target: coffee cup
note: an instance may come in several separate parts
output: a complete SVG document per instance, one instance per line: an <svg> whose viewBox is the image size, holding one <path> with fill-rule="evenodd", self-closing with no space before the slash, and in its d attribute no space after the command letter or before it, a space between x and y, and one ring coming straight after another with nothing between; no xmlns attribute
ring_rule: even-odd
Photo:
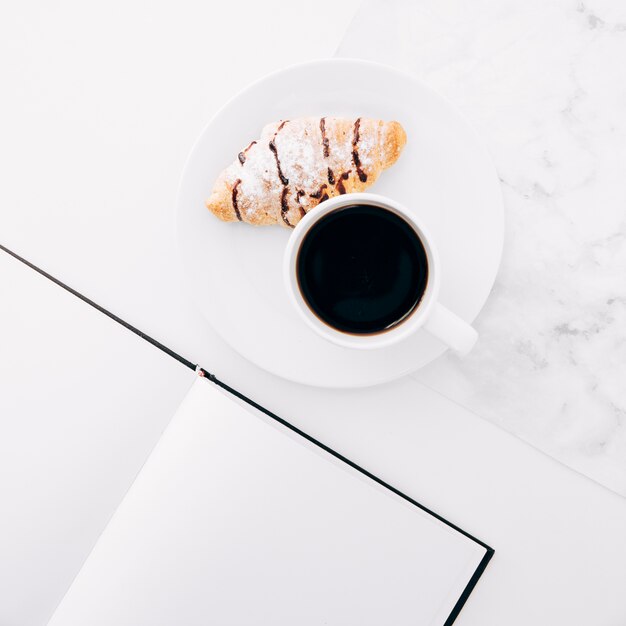
<svg viewBox="0 0 626 626"><path fill-rule="evenodd" d="M284 255L283 271L285 284L290 300L303 321L321 337L339 346L356 349L378 349L398 343L422 328L462 355L470 351L478 338L474 328L439 302L441 266L433 238L418 218L399 203L383 196L365 193L339 195L323 202L303 217L291 234Z"/></svg>

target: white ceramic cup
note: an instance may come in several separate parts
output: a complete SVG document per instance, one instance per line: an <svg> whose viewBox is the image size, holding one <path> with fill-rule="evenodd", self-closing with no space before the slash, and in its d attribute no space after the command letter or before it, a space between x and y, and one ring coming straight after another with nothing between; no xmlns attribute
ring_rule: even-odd
<svg viewBox="0 0 626 626"><path fill-rule="evenodd" d="M432 237L416 217L401 205L391 199L369 193L352 193L338 196L323 202L301 219L291 234L284 255L283 269L285 285L293 305L307 325L326 340L346 348L367 349L382 348L401 341L422 327L460 354L465 354L471 350L478 337L474 328L438 302L441 274L439 258ZM392 212L404 219L414 230L422 243L426 253L428 265L428 276L426 288L419 303L407 317L387 330L369 334L351 334L334 328L323 321L314 313L301 293L297 276L297 262L301 245L312 226L329 214L344 207L358 204L378 207Z"/></svg>

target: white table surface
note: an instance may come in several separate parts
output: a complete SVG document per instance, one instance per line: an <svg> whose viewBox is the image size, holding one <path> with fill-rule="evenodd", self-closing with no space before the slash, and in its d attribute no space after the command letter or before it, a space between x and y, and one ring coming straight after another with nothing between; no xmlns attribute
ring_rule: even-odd
<svg viewBox="0 0 626 626"><path fill-rule="evenodd" d="M194 379L195 373L15 259L0 250L0 506L0 626L32 626L45 623L67 589Z"/></svg>
<svg viewBox="0 0 626 626"><path fill-rule="evenodd" d="M180 288L173 233L173 206L179 172L196 133L224 100L248 81L289 62L333 54L357 3L275 4L176 4L176 8L137 2L110 4L96 13L78 3L13 5L0 22L3 104L0 157L4 180L1 190L0 231L3 242L262 403L491 544L497 553L457 622L463 625L593 624L611 626L626 623L626 538L626 501L411 379L361 391L329 391L291 384L260 371L239 357L209 329ZM137 415L136 438L122 449L125 472L142 458L157 437L150 412ZM2 359L12 358L17 366L5 368L0 390L20 383L30 358L20 345L3 346ZM28 578L17 582L4 575L0 601L17 593L34 598L46 587L43 579L27 590ZM102 491L94 489L88 501L74 503L77 517L98 503ZM44 623L32 611L37 600L23 605L22 625ZM7 511L20 505L20 499L9 492L1 502ZM19 555L3 562L4 572L19 568ZM108 468L122 495L118 464ZM75 537L69 534L66 545L76 559ZM11 432L10 416L1 415L2 427ZM25 540L13 529L15 543ZM53 374L63 381L61 366ZM63 415L55 415L63 429Z"/></svg>

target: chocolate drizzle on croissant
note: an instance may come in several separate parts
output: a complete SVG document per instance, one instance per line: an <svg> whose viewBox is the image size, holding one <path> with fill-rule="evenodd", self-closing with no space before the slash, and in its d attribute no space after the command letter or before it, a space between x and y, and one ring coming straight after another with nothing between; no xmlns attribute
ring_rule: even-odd
<svg viewBox="0 0 626 626"><path fill-rule="evenodd" d="M346 171L348 172L343 172L340 176L338 181L336 187L339 193L340 194L344 194L346 193L346 189L343 181L348 180L349 178L350 172L351 170Z"/></svg>
<svg viewBox="0 0 626 626"><path fill-rule="evenodd" d="M273 152L276 163L279 178L284 186L288 186L289 181L284 175L281 168L281 164L276 145L276 137L279 131L284 127L288 120L284 120L278 127L272 139L269 143L269 149Z"/></svg>
<svg viewBox="0 0 626 626"><path fill-rule="evenodd" d="M329 158L328 157L330 153L329 146L329 140L326 135L325 120L324 116L320 120L320 129L322 137L323 154L325 158Z"/></svg>
<svg viewBox="0 0 626 626"><path fill-rule="evenodd" d="M233 187L232 192L232 205L238 220L242 222L242 218L238 208L237 201L238 189L240 182L241 184L241 179L237 179Z"/></svg>
<svg viewBox="0 0 626 626"><path fill-rule="evenodd" d="M267 124L260 136L239 153L233 163L220 173L206 206L223 221L241 221L256 225L275 224L294 227L304 215L325 200L341 194L362 191L374 183L382 171L392 165L398 158L406 142L406 135L399 122L389 122L363 117L349 119L326 116L311 118L299 118Z"/></svg>
<svg viewBox="0 0 626 626"><path fill-rule="evenodd" d="M241 165L245 164L246 157L245 155L250 148L257 143L256 141L252 141L248 146L247 148L246 148L238 154L238 159Z"/></svg>
<svg viewBox="0 0 626 626"><path fill-rule="evenodd" d="M294 225L291 224L287 216L289 209L287 201L288 187L284 186L281 196L281 217L285 224L290 228L294 228Z"/></svg>
<svg viewBox="0 0 626 626"><path fill-rule="evenodd" d="M352 146L353 145L352 157L356 170L358 176L361 182L364 183L367 181L367 175L362 169L358 151L357 146L359 141L360 135L360 128L361 118L357 118L354 125Z"/></svg>
<svg viewBox="0 0 626 626"><path fill-rule="evenodd" d="M319 199L322 197L323 193L327 186L327 184L322 184L320 188L316 192L309 194L309 198Z"/></svg>

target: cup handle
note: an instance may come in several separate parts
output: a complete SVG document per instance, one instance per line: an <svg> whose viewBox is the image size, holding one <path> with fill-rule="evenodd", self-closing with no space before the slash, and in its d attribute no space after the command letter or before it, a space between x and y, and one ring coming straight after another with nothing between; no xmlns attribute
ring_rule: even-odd
<svg viewBox="0 0 626 626"><path fill-rule="evenodd" d="M456 352L462 356L467 354L474 346L478 338L478 334L474 328L442 305L436 302L429 316L423 327L431 334L445 343Z"/></svg>

